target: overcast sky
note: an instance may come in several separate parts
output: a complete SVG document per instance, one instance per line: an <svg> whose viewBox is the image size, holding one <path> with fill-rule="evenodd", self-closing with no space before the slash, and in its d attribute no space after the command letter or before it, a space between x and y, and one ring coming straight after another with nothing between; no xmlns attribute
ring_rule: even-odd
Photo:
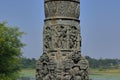
<svg viewBox="0 0 120 80"><path fill-rule="evenodd" d="M120 58L120 0L81 0L81 5L80 9L81 13L80 17L81 23L82 43L82 55L86 56L87 55L94 58ZM20 30L26 32L27 34L23 36L22 41L27 44L27 46L23 48L23 54L25 57L34 58L39 58L39 57L42 53L43 49L42 48L43 44L42 40L44 20L44 0L0 0L0 22L7 21L9 26L16 26L20 28Z"/></svg>

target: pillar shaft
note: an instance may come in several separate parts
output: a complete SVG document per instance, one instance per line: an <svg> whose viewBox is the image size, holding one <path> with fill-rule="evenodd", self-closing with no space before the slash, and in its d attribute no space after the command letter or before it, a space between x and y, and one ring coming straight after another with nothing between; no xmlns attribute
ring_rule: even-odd
<svg viewBox="0 0 120 80"><path fill-rule="evenodd" d="M46 0L44 1L45 13L44 27L43 36L43 54L40 58L37 63L36 74L36 76L37 80L88 80L88 64L87 60L83 57L81 55L81 41L80 26L80 22L79 18L80 14L80 0Z"/></svg>

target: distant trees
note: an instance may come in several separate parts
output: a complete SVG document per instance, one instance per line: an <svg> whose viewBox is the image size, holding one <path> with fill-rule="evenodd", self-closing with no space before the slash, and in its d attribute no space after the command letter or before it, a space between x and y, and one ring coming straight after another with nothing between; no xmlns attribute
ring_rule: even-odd
<svg viewBox="0 0 120 80"><path fill-rule="evenodd" d="M98 59L92 58L88 56L86 56L86 58L89 62L90 68L97 68L106 69L115 68L119 68L120 60L118 59Z"/></svg>
<svg viewBox="0 0 120 80"><path fill-rule="evenodd" d="M20 66L19 62L20 64L20 59L22 54L21 49L24 45L25 46L26 45L22 43L20 39L24 33L25 32L20 32L19 29L14 27L15 28L7 26L7 24L5 23L0 23L0 79L3 80L14 80L16 76L16 73L20 70Z"/></svg>
<svg viewBox="0 0 120 80"><path fill-rule="evenodd" d="M35 68L36 64L36 60L37 61L35 58L31 58L33 59L23 57L22 59L21 57L20 65L21 63L21 68Z"/></svg>
<svg viewBox="0 0 120 80"><path fill-rule="evenodd" d="M115 68L120 68L120 59L98 59L92 58L88 56L86 56L86 58L89 62L90 68L99 69L113 69L111 68L115 69L113 68L117 69ZM19 63L21 63L21 67L24 68L35 68L35 65L37 60L34 58L27 58L23 57L25 58L21 58L21 62Z"/></svg>

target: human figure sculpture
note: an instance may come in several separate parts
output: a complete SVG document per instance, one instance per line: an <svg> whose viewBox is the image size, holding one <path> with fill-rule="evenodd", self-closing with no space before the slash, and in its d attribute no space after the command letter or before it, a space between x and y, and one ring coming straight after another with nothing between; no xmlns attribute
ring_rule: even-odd
<svg viewBox="0 0 120 80"><path fill-rule="evenodd" d="M61 29L59 33L60 45L61 48L66 48L65 45L66 47L66 43L67 39L66 41L67 34L67 31L64 26L60 26Z"/></svg>
<svg viewBox="0 0 120 80"><path fill-rule="evenodd" d="M46 52L45 51L38 61L37 64L38 65L36 71L37 72L36 76L38 80L41 79L42 80L44 76L45 77L47 75L49 71L48 70L49 57L48 56Z"/></svg>
<svg viewBox="0 0 120 80"><path fill-rule="evenodd" d="M70 48L76 48L77 47L78 39L78 33L79 35L78 30L75 26L71 26L70 31L70 36L69 34L70 38L70 43L69 41L70 45Z"/></svg>
<svg viewBox="0 0 120 80"><path fill-rule="evenodd" d="M56 71L56 62L55 61L51 59L49 63L48 64L48 69L49 73L45 78L44 80L57 80L56 77L56 73L55 75Z"/></svg>
<svg viewBox="0 0 120 80"><path fill-rule="evenodd" d="M46 27L45 30L44 35L45 33L44 44L45 49L46 48L50 48L51 46L50 47L52 38L51 34L51 30L50 27Z"/></svg>
<svg viewBox="0 0 120 80"><path fill-rule="evenodd" d="M64 64L64 68L63 79L61 80L72 80L72 75L71 71L72 67L74 64L74 62L70 59L65 59Z"/></svg>

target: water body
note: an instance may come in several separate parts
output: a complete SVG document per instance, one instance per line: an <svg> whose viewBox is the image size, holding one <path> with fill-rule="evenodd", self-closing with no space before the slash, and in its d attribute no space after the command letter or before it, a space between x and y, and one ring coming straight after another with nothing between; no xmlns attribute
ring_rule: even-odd
<svg viewBox="0 0 120 80"><path fill-rule="evenodd" d="M112 77L114 78L91 78L91 80L120 80L120 78ZM22 78L20 79L16 79L19 80L37 80L34 78Z"/></svg>
<svg viewBox="0 0 120 80"><path fill-rule="evenodd" d="M106 75L90 75L90 79L93 80L120 80L120 74L112 74L108 75L104 74ZM23 77L20 79L16 79L19 80L37 80L33 77Z"/></svg>
<svg viewBox="0 0 120 80"><path fill-rule="evenodd" d="M27 77L23 77L19 79L15 79L18 80L37 80L35 78Z"/></svg>
<svg viewBox="0 0 120 80"><path fill-rule="evenodd" d="M106 74L102 75L90 75L90 79L95 80L120 80L120 74L111 74L107 75Z"/></svg>

